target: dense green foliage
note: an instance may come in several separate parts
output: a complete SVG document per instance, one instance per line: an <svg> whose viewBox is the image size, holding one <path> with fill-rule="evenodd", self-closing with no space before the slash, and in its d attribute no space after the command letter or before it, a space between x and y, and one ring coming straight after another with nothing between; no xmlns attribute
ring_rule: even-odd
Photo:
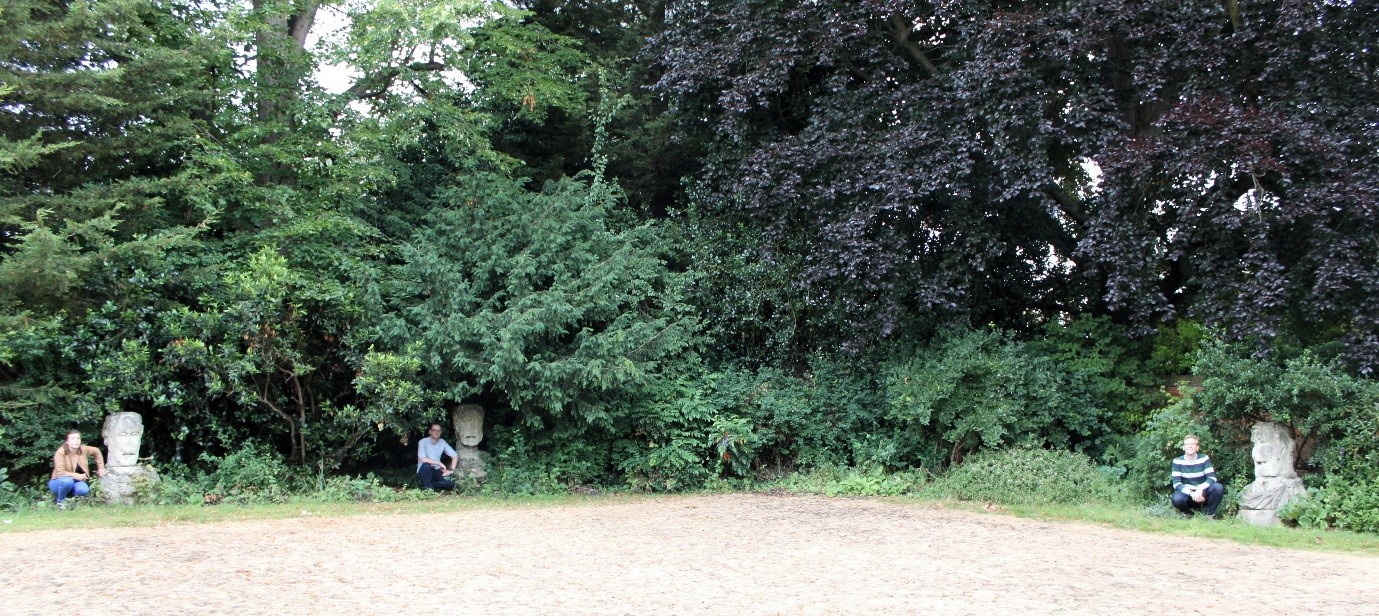
<svg viewBox="0 0 1379 616"><path fill-rule="evenodd" d="M1379 384L1347 374L1336 362L1324 362L1308 351L1291 358L1257 358L1239 346L1216 344L1203 348L1194 371L1203 378L1203 390L1184 405L1215 427L1224 455L1216 467L1237 478L1236 485L1242 487L1252 475L1249 454L1249 426L1256 421L1274 421L1292 428L1298 447L1296 465L1309 484L1309 499L1295 508L1287 517L1303 525L1317 527L1333 526L1367 532L1379 532L1379 485L1374 480L1379 461Z"/></svg>
<svg viewBox="0 0 1379 616"><path fill-rule="evenodd" d="M1298 524L1376 530L1379 336L1379 194L1373 6L1315 0L1097 2L650 0L49 1L15 0L0 8L0 469L0 506L41 485L61 433L75 426L94 444L106 414L134 410L145 417L144 452L168 479L143 491L151 501L273 501L304 490L393 499L377 481L343 473L410 466L417 433L461 403L485 406L489 490L534 493L613 487L678 491L793 476L802 488L833 494L903 494L932 489L1001 502L1068 502L1053 479L1086 476L1095 498L1163 498L1169 461L1187 431L1198 434L1233 491L1249 482L1250 423L1272 419L1294 429L1312 495L1289 514ZM1189 371L1202 387L1170 401L1160 386Z"/></svg>
<svg viewBox="0 0 1379 616"><path fill-rule="evenodd" d="M1092 460L1084 455L1072 452L1037 449L1012 448L978 455L943 477L930 488L931 492L963 500L985 501L1008 505L1035 504L1074 504L1082 502L1118 502L1124 498L1123 493L1098 468Z"/></svg>
<svg viewBox="0 0 1379 616"><path fill-rule="evenodd" d="M946 450L948 462L958 463L968 451L1010 445L1086 449L1089 441L1107 431L1105 410L1091 394L1089 379L1077 378L1061 363L995 331L978 331L943 337L917 359L904 363L889 373L887 389L892 415L914 441L933 442ZM940 462L928 455L928 467Z"/></svg>

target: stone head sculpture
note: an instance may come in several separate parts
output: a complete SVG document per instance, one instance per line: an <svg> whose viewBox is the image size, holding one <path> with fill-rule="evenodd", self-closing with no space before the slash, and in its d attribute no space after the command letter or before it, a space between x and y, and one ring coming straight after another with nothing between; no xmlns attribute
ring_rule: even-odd
<svg viewBox="0 0 1379 616"><path fill-rule="evenodd" d="M1289 429L1278 424L1265 422L1254 423L1251 431L1252 449L1252 457L1254 462L1256 479L1279 477L1296 477L1296 472L1293 467L1295 444Z"/></svg>
<svg viewBox="0 0 1379 616"><path fill-rule="evenodd" d="M120 412L109 415L103 424L102 435L108 451L108 466L137 466L143 429L142 418L138 413L130 412Z"/></svg>
<svg viewBox="0 0 1379 616"><path fill-rule="evenodd" d="M458 407L454 413L455 427L460 444L469 447L476 447L483 440L483 427L484 411L481 406L465 404Z"/></svg>

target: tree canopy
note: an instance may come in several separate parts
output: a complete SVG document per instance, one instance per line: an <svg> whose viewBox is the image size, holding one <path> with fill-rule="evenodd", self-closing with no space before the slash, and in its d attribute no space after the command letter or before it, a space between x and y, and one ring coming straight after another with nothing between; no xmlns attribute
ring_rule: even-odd
<svg viewBox="0 0 1379 616"><path fill-rule="evenodd" d="M1375 368L1374 160L1375 67L1370 38L1377 14L1366 6L1328 2L839 2L671 2L667 27L651 46L664 73L656 85L687 131L713 143L698 181L708 218L738 221L762 232L759 258L781 264L803 290L796 302L829 306L865 340L885 337L918 321L992 322L1021 327L1066 313L1108 314L1145 330L1177 318L1196 317L1235 336L1300 337L1305 343L1342 336L1362 371Z"/></svg>
<svg viewBox="0 0 1379 616"><path fill-rule="evenodd" d="M890 469L958 464L971 450L1016 445L1074 449L1133 474L1146 470L1173 431L1206 419L1292 421L1316 442L1359 443L1379 352L1379 81L1373 47L1379 11L1368 3L1327 0L1096 1L896 0L215 0L12 1L0 8L0 465L22 481L40 476L57 434L126 409L145 415L147 455L190 467L260 453L324 471L393 463L412 432L462 403L484 404L493 429L485 446L527 484L625 481L642 489L670 489L794 465L869 464ZM1214 391L1169 407L1155 384L1194 369ZM1330 449L1309 468L1358 478L1367 467ZM1292 393L1228 381L1284 374ZM343 87L324 88L323 70L349 78Z"/></svg>

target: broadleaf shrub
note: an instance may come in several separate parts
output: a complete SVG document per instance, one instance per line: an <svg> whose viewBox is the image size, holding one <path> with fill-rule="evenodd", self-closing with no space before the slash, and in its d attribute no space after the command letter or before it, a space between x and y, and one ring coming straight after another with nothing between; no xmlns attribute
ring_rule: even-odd
<svg viewBox="0 0 1379 616"><path fill-rule="evenodd" d="M240 449L223 457L217 457L204 454L203 459L213 470L202 477L200 483L205 492L222 501L231 501L243 504L262 502L282 502L301 482L292 481L295 469L289 468L280 454L267 447L251 441L245 443Z"/></svg>
<svg viewBox="0 0 1379 616"><path fill-rule="evenodd" d="M1292 500L1277 512L1281 520L1306 528L1320 529L1337 528L1361 532L1379 533L1379 478L1372 477L1358 480L1333 475L1328 477L1320 488L1309 488L1307 496Z"/></svg>
<svg viewBox="0 0 1379 616"><path fill-rule="evenodd" d="M1016 447L1046 447L1085 449L1109 432L1106 413L1093 395L1051 357L999 330L988 329L949 334L915 357L890 369L885 386L889 400L889 417L912 435L915 443L940 443L948 452L947 460L918 460L917 466L935 467L961 461L966 453L986 448Z"/></svg>

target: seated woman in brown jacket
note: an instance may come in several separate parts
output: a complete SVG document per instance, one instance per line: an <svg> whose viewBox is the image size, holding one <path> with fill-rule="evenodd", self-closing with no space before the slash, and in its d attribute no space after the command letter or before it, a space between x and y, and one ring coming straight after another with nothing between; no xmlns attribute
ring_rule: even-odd
<svg viewBox="0 0 1379 616"><path fill-rule="evenodd" d="M82 444L80 432L73 429L67 433L64 445L55 452L53 459L53 470L48 487L54 493L57 507L61 510L66 508L65 498L70 495L84 496L89 493L88 479L90 475L91 459L94 455L97 475L103 477L105 473L105 461L100 449Z"/></svg>

